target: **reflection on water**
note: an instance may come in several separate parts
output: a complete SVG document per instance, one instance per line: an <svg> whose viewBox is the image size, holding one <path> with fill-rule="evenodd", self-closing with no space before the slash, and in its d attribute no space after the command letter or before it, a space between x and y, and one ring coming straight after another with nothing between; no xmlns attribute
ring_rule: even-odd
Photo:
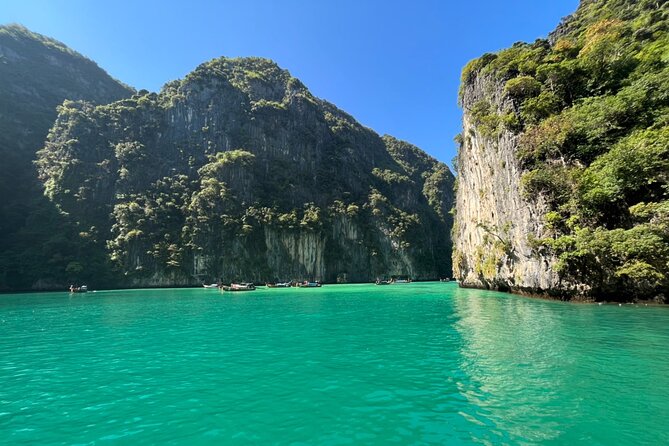
<svg viewBox="0 0 669 446"><path fill-rule="evenodd" d="M468 376L460 385L460 390L477 410L475 414L466 414L471 418L493 426L504 440L525 439L531 441L544 441L558 438L563 428L560 414L571 409L555 403L560 399L559 390L565 386L565 362L570 360L565 355L565 346L562 321L552 315L549 309L542 309L518 299L485 298L482 291L475 298L470 291L458 290L454 296L454 308L459 319L455 327L462 336L460 369ZM500 439L487 438L494 443Z"/></svg>
<svg viewBox="0 0 669 446"><path fill-rule="evenodd" d="M658 416L669 416L669 362L663 353L669 339L669 311L665 308L646 308L635 306L615 306L581 305L525 299L488 292L459 289L454 292L453 304L458 320L455 327L462 337L460 368L466 375L460 384L460 389L476 412L462 415L495 428L481 440L539 443L639 444L669 441L669 431L657 423Z"/></svg>

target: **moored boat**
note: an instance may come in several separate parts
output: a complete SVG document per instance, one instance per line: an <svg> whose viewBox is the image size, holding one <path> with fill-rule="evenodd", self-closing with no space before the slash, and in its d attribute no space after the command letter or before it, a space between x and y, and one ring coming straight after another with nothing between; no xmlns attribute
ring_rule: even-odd
<svg viewBox="0 0 669 446"><path fill-rule="evenodd" d="M73 285L71 285L69 289L70 292L73 293L85 293L89 290L88 289L87 285L83 285L76 287Z"/></svg>
<svg viewBox="0 0 669 446"><path fill-rule="evenodd" d="M208 289L217 288L219 287L219 284L215 283L216 284L203 284L203 287Z"/></svg>
<svg viewBox="0 0 669 446"><path fill-rule="evenodd" d="M412 282L413 281L409 278L403 279L399 279L393 278L386 280L377 279L375 282L376 285L382 285L403 284L408 284Z"/></svg>
<svg viewBox="0 0 669 446"><path fill-rule="evenodd" d="M320 287L323 285L318 281L312 282L308 281L304 281L297 284L298 287L311 288L316 287Z"/></svg>
<svg viewBox="0 0 669 446"><path fill-rule="evenodd" d="M253 283L232 283L228 286L221 286L221 288L225 291L229 291L233 292L240 291L253 291L257 289Z"/></svg>
<svg viewBox="0 0 669 446"><path fill-rule="evenodd" d="M266 283L266 286L269 288L287 288L292 286L293 285L292 282L278 282L274 283Z"/></svg>

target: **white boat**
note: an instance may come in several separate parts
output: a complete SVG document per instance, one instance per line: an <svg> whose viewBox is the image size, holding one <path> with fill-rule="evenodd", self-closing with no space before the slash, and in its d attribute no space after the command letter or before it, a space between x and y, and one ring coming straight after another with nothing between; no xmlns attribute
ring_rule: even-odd
<svg viewBox="0 0 669 446"><path fill-rule="evenodd" d="M224 286L221 288L225 291L229 291L233 292L238 291L253 291L257 289L253 283L233 283L229 286Z"/></svg>
<svg viewBox="0 0 669 446"><path fill-rule="evenodd" d="M277 283L266 283L266 286L269 288L285 288L292 287L292 282L279 282Z"/></svg>
<svg viewBox="0 0 669 446"><path fill-rule="evenodd" d="M388 280L383 280L377 279L375 283L377 284L375 285L382 285L403 284L408 284L412 282L410 278L404 279L396 279L392 278Z"/></svg>
<svg viewBox="0 0 669 446"><path fill-rule="evenodd" d="M218 288L219 285L217 284L212 284L206 285L208 284L203 284L203 287L206 288Z"/></svg>

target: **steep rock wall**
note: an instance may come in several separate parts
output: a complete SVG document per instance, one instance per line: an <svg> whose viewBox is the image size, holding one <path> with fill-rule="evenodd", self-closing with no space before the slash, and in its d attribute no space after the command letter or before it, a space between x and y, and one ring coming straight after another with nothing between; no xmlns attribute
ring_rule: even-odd
<svg viewBox="0 0 669 446"><path fill-rule="evenodd" d="M74 259L71 253L75 251L67 241L79 231L43 197L43 192L33 161L57 115L57 107L66 99L87 101L103 104L131 96L133 90L110 77L103 69L58 41L30 31L19 25L0 25L0 291L40 288L50 288L61 280L69 280L67 268ZM97 260L78 254L80 263L94 264Z"/></svg>
<svg viewBox="0 0 669 446"><path fill-rule="evenodd" d="M453 177L448 168L412 145L388 136L381 137L332 105L313 96L299 80L266 59L217 59L201 65L184 79L167 84L159 94L142 91L130 99L98 107L81 101L64 104L38 161L47 195L61 210L73 216L122 273L117 282L136 286L191 285L204 281L318 279L329 282L370 281L378 277L403 275L425 280L451 276L449 232Z"/></svg>
<svg viewBox="0 0 669 446"><path fill-rule="evenodd" d="M464 111L462 141L458 156L456 206L453 235L454 245L453 262L454 274L462 286L495 289L534 294L546 294L558 292L567 285L562 284L554 268L556 258L538 255L533 249L532 240L542 238L544 231L543 223L546 207L540 196L530 200L523 196L521 184L522 169L517 154L520 137L505 129L493 135L485 134L474 124L471 110L480 100L488 101L494 109L501 112L512 107L501 83L489 77L477 77L474 82L464 87L461 102Z"/></svg>
<svg viewBox="0 0 669 446"><path fill-rule="evenodd" d="M455 228L454 270L462 285L553 296L568 299L665 302L669 289L669 129L666 118L669 105L669 63L665 55L669 44L669 2L652 0L582 0L576 12L564 20L548 38L528 43L519 42L494 54L487 53L469 62L463 69L460 96L464 114L458 165L459 171Z"/></svg>
<svg viewBox="0 0 669 446"><path fill-rule="evenodd" d="M669 286L669 129L666 118L669 105L669 64L665 55L669 44L669 2L650 0L583 0L574 14L564 20L548 38L528 43L519 42L494 54L486 54L469 62L462 71L461 103L464 109L464 131L460 138L459 169L455 229L454 270L463 285L548 295L568 299L666 302Z"/></svg>

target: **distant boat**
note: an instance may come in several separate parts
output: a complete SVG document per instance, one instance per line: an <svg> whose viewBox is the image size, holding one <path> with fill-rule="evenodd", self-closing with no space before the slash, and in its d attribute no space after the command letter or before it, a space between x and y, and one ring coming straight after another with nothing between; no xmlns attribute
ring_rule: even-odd
<svg viewBox="0 0 669 446"><path fill-rule="evenodd" d="M231 283L231 285L229 286L222 286L221 288L225 291L235 292L238 291L252 291L256 290L256 288L254 284L250 283Z"/></svg>
<svg viewBox="0 0 669 446"><path fill-rule="evenodd" d="M276 283L266 283L266 286L269 288L285 288L292 287L292 282L278 282Z"/></svg>
<svg viewBox="0 0 669 446"><path fill-rule="evenodd" d="M402 284L407 284L411 283L411 279L410 278L404 279L396 279L392 278L388 280L383 280L377 279L375 283L377 285L383 285Z"/></svg>
<svg viewBox="0 0 669 446"><path fill-rule="evenodd" d="M87 285L82 285L78 287L71 285L69 291L72 293L85 293L89 290L88 289Z"/></svg>
<svg viewBox="0 0 669 446"><path fill-rule="evenodd" d="M214 288L218 288L219 286L219 284L212 284L206 285L208 284L203 284L203 287L209 289Z"/></svg>
<svg viewBox="0 0 669 446"><path fill-rule="evenodd" d="M298 287L304 287L308 288L315 287L320 287L323 285L318 281L312 282L308 281L304 281L297 284Z"/></svg>

